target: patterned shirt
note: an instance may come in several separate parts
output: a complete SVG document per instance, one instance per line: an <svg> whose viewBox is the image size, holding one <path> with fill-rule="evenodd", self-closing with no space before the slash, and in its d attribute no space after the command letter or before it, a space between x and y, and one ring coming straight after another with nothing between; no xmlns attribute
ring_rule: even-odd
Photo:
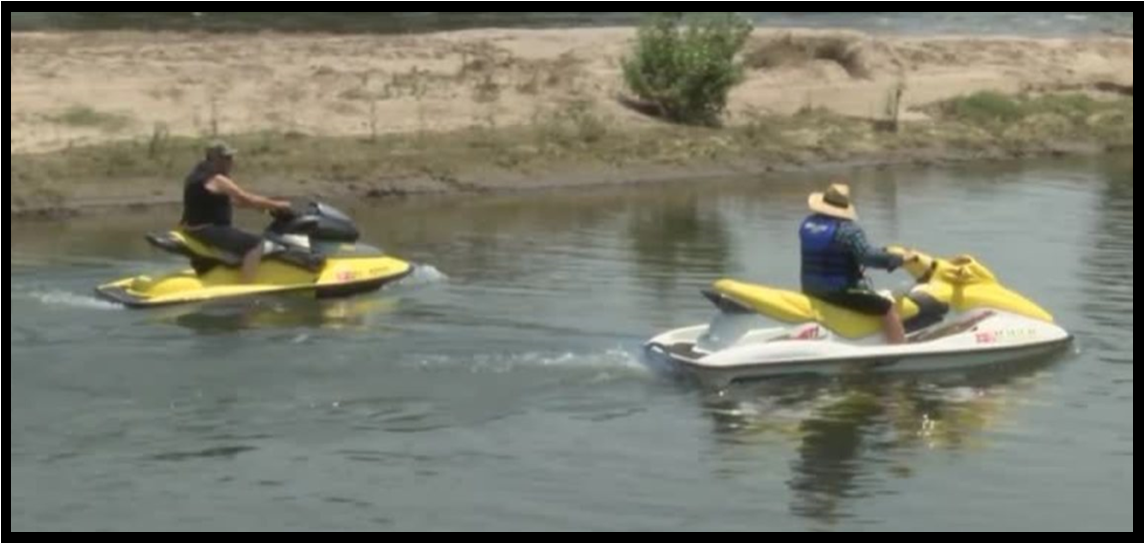
<svg viewBox="0 0 1145 544"><path fill-rule="evenodd" d="M853 254L860 265L866 268L872 268L892 271L903 266L903 258L881 250L877 250L871 246L862 228L852 221L842 221L836 234L836 240L849 249ZM858 287L869 289L872 288L869 281Z"/></svg>

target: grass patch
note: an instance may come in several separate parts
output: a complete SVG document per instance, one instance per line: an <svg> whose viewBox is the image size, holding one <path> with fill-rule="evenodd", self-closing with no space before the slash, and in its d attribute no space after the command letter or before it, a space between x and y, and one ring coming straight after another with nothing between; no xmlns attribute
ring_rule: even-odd
<svg viewBox="0 0 1145 544"><path fill-rule="evenodd" d="M953 122L983 129L991 133L1002 135L1011 140L1031 140L1051 138L1069 138L1090 139L1100 143L1112 144L1132 134L1134 126L1134 98L1124 97L1113 100L1099 100L1087 95L1075 93L1028 96L1010 96L995 92L980 92L936 104L929 109L940 121Z"/></svg>
<svg viewBox="0 0 1145 544"><path fill-rule="evenodd" d="M75 105L57 114L47 117L50 122L74 128L88 128L97 129L109 132L117 132L128 128L133 122L132 118L125 114L99 111L87 106Z"/></svg>
<svg viewBox="0 0 1145 544"><path fill-rule="evenodd" d="M584 60L570 52L566 52L554 60L547 60L521 61L516 65L517 75L516 89L519 93L527 95L537 95L547 90L558 89L570 89L575 87L577 81L584 73Z"/></svg>
<svg viewBox="0 0 1145 544"><path fill-rule="evenodd" d="M943 118L950 120L955 120L976 125L994 125L1004 123L1011 123L1019 121L1027 115L1027 110L1018 99L1001 93L987 91L953 99L940 103L938 111Z"/></svg>
<svg viewBox="0 0 1145 544"><path fill-rule="evenodd" d="M376 96L363 87L355 87L341 91L338 95L338 98L343 101L367 101L372 99Z"/></svg>
<svg viewBox="0 0 1145 544"><path fill-rule="evenodd" d="M561 109L551 114L539 116L534 122L537 129L538 138L543 144L567 147L582 146L590 146L606 139L610 132L606 120L597 114L594 103L587 100L573 100L564 105Z"/></svg>
<svg viewBox="0 0 1145 544"><path fill-rule="evenodd" d="M472 100L478 103L487 104L496 102L500 100L502 93L502 88L492 74L486 74L472 86Z"/></svg>
<svg viewBox="0 0 1145 544"><path fill-rule="evenodd" d="M553 89L571 89L584 73L584 60L567 51L555 59L524 59L514 56L511 52L487 42L479 42L456 45L450 52L460 57L460 66L452 77L437 75L443 79L452 79L444 83L468 82L473 89L474 101L481 103L495 100L502 90L510 88L523 95L537 95Z"/></svg>
<svg viewBox="0 0 1145 544"><path fill-rule="evenodd" d="M165 100L173 102L180 102L185 96L185 91L178 87L161 87L149 90L147 94L155 100Z"/></svg>
<svg viewBox="0 0 1145 544"><path fill-rule="evenodd" d="M333 113L346 116L356 116L364 113L362 108L352 102L346 101L336 101L329 104L328 109Z"/></svg>
<svg viewBox="0 0 1145 544"><path fill-rule="evenodd" d="M1101 112L1122 109L1127 103L1132 109L1132 100L1101 101L1084 94L1054 94L1035 96L1011 96L996 92L986 91L938 103L937 113L945 119L980 125L1017 122L1032 116L1049 114L1058 115L1073 120L1083 120Z"/></svg>

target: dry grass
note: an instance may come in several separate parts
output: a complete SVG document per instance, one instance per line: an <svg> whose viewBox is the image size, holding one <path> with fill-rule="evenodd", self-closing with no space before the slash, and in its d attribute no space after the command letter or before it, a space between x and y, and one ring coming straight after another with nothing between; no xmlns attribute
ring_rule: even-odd
<svg viewBox="0 0 1145 544"><path fill-rule="evenodd" d="M478 102L489 102L501 89L510 88L523 95L538 95L551 91L574 89L578 81L584 74L585 61L572 52L566 52L553 59L523 59L515 56L510 52L486 42L476 42L454 46L452 53L460 56L460 66L454 77L454 82L468 82L474 90L474 100Z"/></svg>
<svg viewBox="0 0 1145 544"><path fill-rule="evenodd" d="M352 116L362 115L364 112L360 106L350 101L336 101L330 103L328 107L331 112L339 115Z"/></svg>
<svg viewBox="0 0 1145 544"><path fill-rule="evenodd" d="M783 67L804 65L813 61L826 61L836 63L854 78L868 78L872 76L871 63L867 57L869 48L863 37L847 35L800 36L787 34L758 43L745 54L745 63L751 69L774 69Z"/></svg>
<svg viewBox="0 0 1145 544"><path fill-rule="evenodd" d="M48 120L57 124L75 128L84 128L95 129L107 132L118 132L129 128L134 122L131 116L123 113L101 111L85 105L75 105L57 114L49 116Z"/></svg>
<svg viewBox="0 0 1145 544"><path fill-rule="evenodd" d="M1114 134L1133 129L1134 100L1131 96L1109 100L1099 100L1084 94L1055 94L1032 96L1013 96L992 92L981 92L939 103L929 108L930 112L946 121L960 123L984 129L996 133L1008 133L1015 137L1022 137L1017 131L1026 131L1030 137L1045 136L1065 137L1072 135L1082 138L1089 136Z"/></svg>
<svg viewBox="0 0 1145 544"><path fill-rule="evenodd" d="M186 97L186 92L182 88L175 86L171 86L169 87L159 87L149 90L147 93L150 97L156 100L164 100L176 103L180 102Z"/></svg>

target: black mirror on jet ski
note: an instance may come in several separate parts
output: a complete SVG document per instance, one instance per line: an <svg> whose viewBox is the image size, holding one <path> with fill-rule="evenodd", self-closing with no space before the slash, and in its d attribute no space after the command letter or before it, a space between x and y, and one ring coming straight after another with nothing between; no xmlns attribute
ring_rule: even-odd
<svg viewBox="0 0 1145 544"><path fill-rule="evenodd" d="M291 235L305 235L316 241L339 243L353 243L359 240L361 234L351 218L336 208L319 202L310 202L300 208L296 205L290 210L277 210L271 213L275 220L267 229L268 233L280 236Z"/></svg>

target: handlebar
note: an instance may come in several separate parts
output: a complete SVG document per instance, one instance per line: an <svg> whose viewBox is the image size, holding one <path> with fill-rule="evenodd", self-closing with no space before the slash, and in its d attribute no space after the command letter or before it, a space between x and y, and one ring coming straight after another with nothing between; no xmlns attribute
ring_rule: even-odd
<svg viewBox="0 0 1145 544"><path fill-rule="evenodd" d="M274 219L280 221L288 221L297 217L298 213L293 208L289 209L284 209L277 208L266 211Z"/></svg>

